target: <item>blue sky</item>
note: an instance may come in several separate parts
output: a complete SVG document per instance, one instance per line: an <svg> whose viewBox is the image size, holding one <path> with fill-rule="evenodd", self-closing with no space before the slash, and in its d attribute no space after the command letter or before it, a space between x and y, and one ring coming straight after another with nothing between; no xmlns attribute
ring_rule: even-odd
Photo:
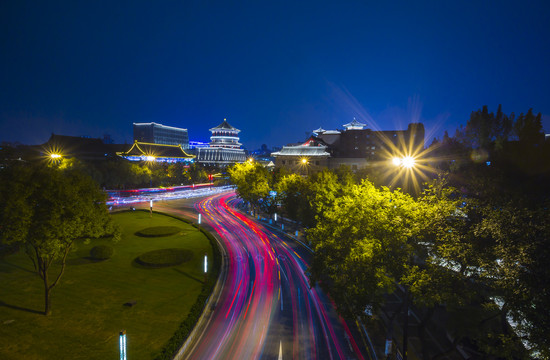
<svg viewBox="0 0 550 360"><path fill-rule="evenodd" d="M550 131L550 6L548 1L273 1L161 1L80 2L64 1L38 3L13 0L0 3L0 141L18 141L29 144L45 143L51 133L99 137L108 132L116 142L132 142L132 122L153 122L188 128L191 140L208 140L209 130L225 119L241 130L241 140L248 149L256 149L264 142L270 147L303 140L308 132L321 126L326 129L340 128L355 117L376 129L404 129L409 121L423 121L428 134L426 141L467 123L470 113L487 104L492 112L502 103L504 113L541 112L546 133Z"/></svg>

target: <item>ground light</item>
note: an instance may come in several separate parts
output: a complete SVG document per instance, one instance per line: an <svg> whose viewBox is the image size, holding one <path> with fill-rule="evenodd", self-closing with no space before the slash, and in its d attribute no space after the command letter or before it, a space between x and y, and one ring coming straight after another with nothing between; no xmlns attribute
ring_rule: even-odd
<svg viewBox="0 0 550 360"><path fill-rule="evenodd" d="M125 360L127 359L126 354L126 331L124 330L123 329L120 333L119 338L120 358L120 360Z"/></svg>

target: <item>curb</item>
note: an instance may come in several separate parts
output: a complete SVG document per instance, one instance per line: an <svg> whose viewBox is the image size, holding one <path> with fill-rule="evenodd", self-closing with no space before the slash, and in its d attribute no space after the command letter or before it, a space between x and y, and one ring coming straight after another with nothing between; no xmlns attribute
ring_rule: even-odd
<svg viewBox="0 0 550 360"><path fill-rule="evenodd" d="M193 329L181 347L173 358L175 360L179 360L187 358L199 342L211 320L218 302L221 296L222 290L226 282L228 264L226 260L227 256L226 250L223 246L218 236L213 233L208 231L216 240L221 257L221 263L220 272L216 281L216 284L206 303L203 311Z"/></svg>

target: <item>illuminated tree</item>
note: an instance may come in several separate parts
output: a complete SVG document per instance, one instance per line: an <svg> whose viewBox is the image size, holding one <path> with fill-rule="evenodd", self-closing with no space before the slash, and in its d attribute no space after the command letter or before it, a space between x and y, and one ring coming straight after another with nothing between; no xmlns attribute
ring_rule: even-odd
<svg viewBox="0 0 550 360"><path fill-rule="evenodd" d="M270 187L269 181L270 175L267 169L257 162L247 162L241 164L237 163L228 170L231 180L237 187L237 192L241 198L256 207L260 205L260 200L265 198L269 195Z"/></svg>
<svg viewBox="0 0 550 360"><path fill-rule="evenodd" d="M72 168L62 170L52 167L23 164L3 169L0 174L0 241L5 244L19 244L26 252L33 263L35 271L43 281L45 294L45 315L49 315L51 311L50 295L52 290L59 282L65 270L67 256L78 238L95 238L109 234L114 235L114 239L118 239L120 233L111 220L105 205L105 195L89 177ZM50 279L50 271L57 272Z"/></svg>

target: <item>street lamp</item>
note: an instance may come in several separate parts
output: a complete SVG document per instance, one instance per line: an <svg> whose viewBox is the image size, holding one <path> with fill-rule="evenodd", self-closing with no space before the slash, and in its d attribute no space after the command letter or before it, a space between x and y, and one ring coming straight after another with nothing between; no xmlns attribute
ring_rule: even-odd
<svg viewBox="0 0 550 360"><path fill-rule="evenodd" d="M406 168L410 168L414 167L416 162L414 157L410 156L407 156L403 157L394 157L392 160L393 165L398 166L402 166Z"/></svg>
<svg viewBox="0 0 550 360"><path fill-rule="evenodd" d="M411 168L415 166L415 160L414 158L410 156L407 156L402 159L402 165L407 168Z"/></svg>
<svg viewBox="0 0 550 360"><path fill-rule="evenodd" d="M408 331L409 309L409 293L408 288L409 287L405 286L404 303L404 313L403 336L403 343L402 347L403 351L402 358L403 360L407 360L408 356ZM409 175L414 170L416 162L414 157L409 155L402 157L394 157L391 162L396 166L404 168L408 171L407 174ZM390 340L389 347L389 351L391 351L391 338ZM387 345L386 354L388 351L388 343ZM411 261L411 259L408 260Z"/></svg>
<svg viewBox="0 0 550 360"><path fill-rule="evenodd" d="M305 175L308 176L308 168L309 162L307 158L301 158L301 166L305 167Z"/></svg>

